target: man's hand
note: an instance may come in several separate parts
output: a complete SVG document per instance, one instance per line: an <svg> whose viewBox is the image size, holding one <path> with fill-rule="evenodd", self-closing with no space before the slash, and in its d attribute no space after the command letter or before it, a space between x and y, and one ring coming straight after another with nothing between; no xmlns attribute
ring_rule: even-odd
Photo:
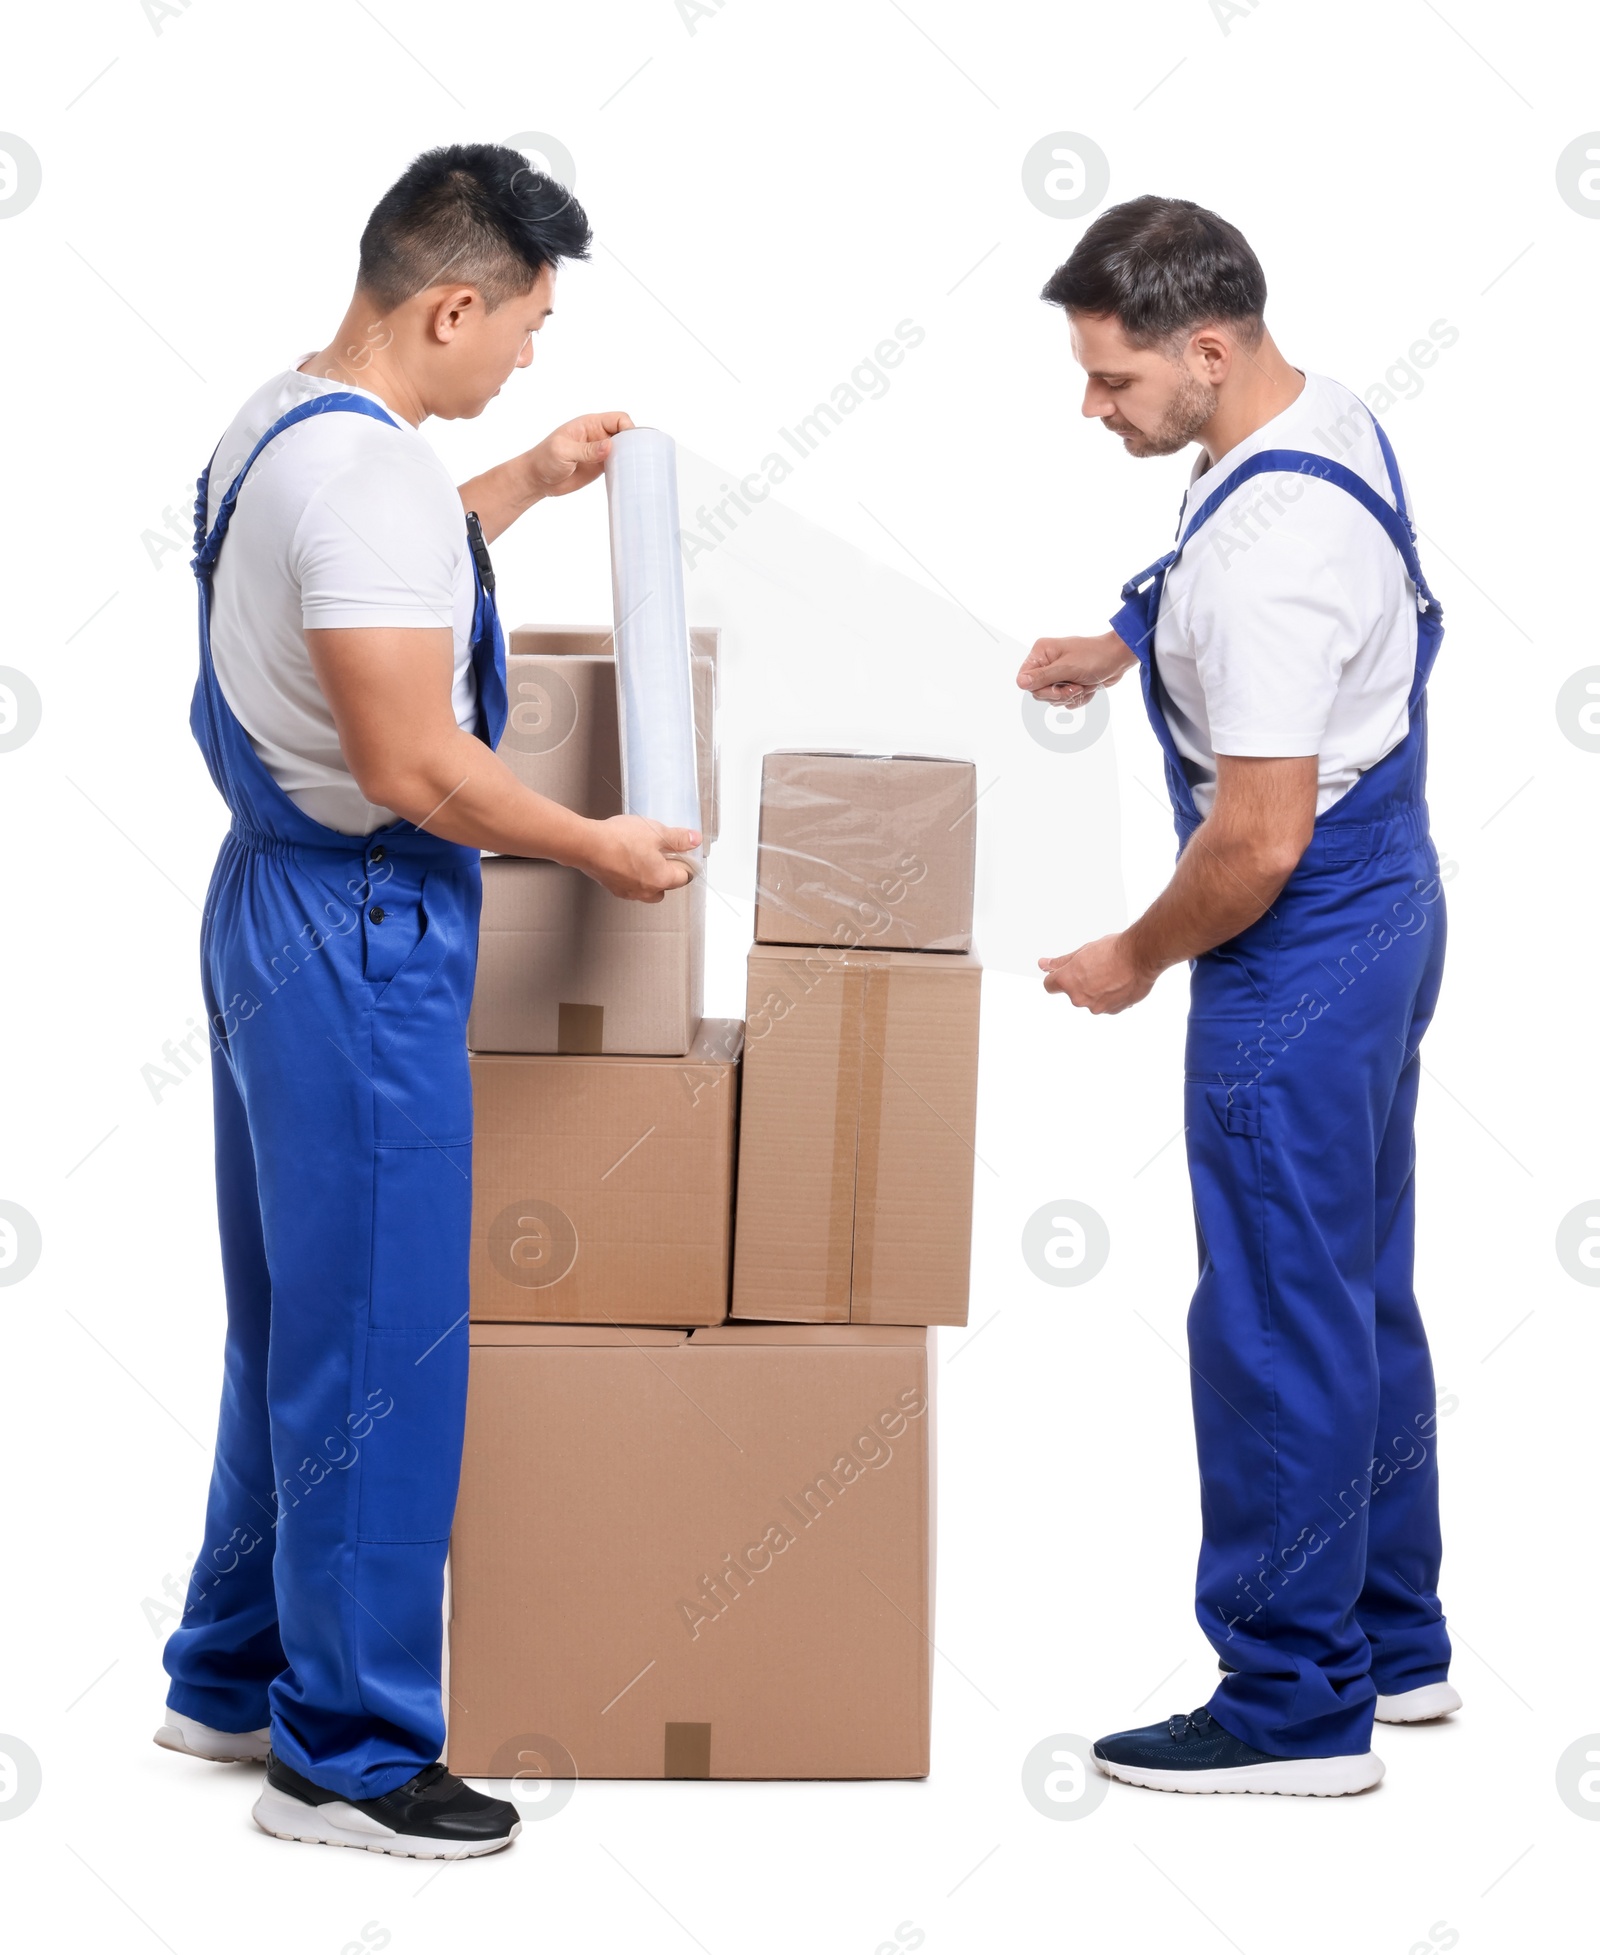
<svg viewBox="0 0 1600 1955"><path fill-rule="evenodd" d="M1314 832L1318 791L1318 757L1242 757L1218 756L1215 800L1210 814L1186 843L1171 881L1146 912L1122 933L1097 940L1062 958L1040 959L1047 991L1065 993L1073 1003L1096 1014L1120 1012L1146 996L1163 969L1202 956L1254 925L1275 901L1298 864Z"/></svg>
<svg viewBox="0 0 1600 1955"><path fill-rule="evenodd" d="M628 414L618 411L607 411L579 417L556 429L524 457L532 483L539 496L561 496L588 485L600 474L610 450L610 436L635 426Z"/></svg>
<svg viewBox="0 0 1600 1955"><path fill-rule="evenodd" d="M689 865L675 858L698 847L701 839L697 831L669 828L642 816L621 815L589 824L582 853L574 857L572 862L617 897L659 904L668 890L684 886L692 879Z"/></svg>
<svg viewBox="0 0 1600 1955"><path fill-rule="evenodd" d="M548 497L566 495L593 482L602 470L610 449L612 436L635 425L626 413L614 410L582 416L559 427L534 448L461 484L458 490L464 509L478 514L485 539L491 543L534 504Z"/></svg>
<svg viewBox="0 0 1600 1955"><path fill-rule="evenodd" d="M1095 637L1042 638L1036 641L1017 675L1017 685L1046 704L1082 707L1097 689L1116 683L1138 660L1114 631Z"/></svg>
<svg viewBox="0 0 1600 1955"><path fill-rule="evenodd" d="M1139 1002L1149 993L1159 972L1140 962L1126 932L1098 939L1063 957L1040 959L1046 992L1067 994L1073 1004L1096 1014L1118 1013Z"/></svg>

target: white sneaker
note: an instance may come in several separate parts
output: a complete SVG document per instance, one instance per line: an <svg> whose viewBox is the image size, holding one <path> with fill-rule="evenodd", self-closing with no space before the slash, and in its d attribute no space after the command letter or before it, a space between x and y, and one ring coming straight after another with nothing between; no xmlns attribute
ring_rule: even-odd
<svg viewBox="0 0 1600 1955"><path fill-rule="evenodd" d="M270 1728L235 1733L216 1730L168 1708L164 1725L154 1734L154 1742L159 1746L178 1753L222 1763L265 1763L270 1747Z"/></svg>
<svg viewBox="0 0 1600 1955"><path fill-rule="evenodd" d="M1462 1699L1453 1685L1443 1680L1392 1695L1378 1694L1374 1715L1377 1721L1392 1724L1405 1724L1431 1721L1445 1717L1462 1707Z"/></svg>

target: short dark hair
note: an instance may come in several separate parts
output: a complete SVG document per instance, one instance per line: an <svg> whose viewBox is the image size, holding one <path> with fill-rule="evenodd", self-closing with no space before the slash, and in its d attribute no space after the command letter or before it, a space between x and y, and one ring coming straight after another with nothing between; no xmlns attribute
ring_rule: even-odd
<svg viewBox="0 0 1600 1955"><path fill-rule="evenodd" d="M1117 319L1133 345L1149 348L1207 323L1226 322L1252 343L1262 335L1267 288L1262 266L1240 230L1213 212L1185 199L1144 196L1109 208L1090 225L1064 264L1054 272L1041 293L1042 299L1072 312Z"/></svg>
<svg viewBox="0 0 1600 1955"><path fill-rule="evenodd" d="M588 256L592 232L585 212L564 184L532 167L520 151L491 143L438 147L419 155L373 209L361 238L358 285L387 309L432 286L452 279L478 287L490 311L507 299L527 292L544 267Z"/></svg>

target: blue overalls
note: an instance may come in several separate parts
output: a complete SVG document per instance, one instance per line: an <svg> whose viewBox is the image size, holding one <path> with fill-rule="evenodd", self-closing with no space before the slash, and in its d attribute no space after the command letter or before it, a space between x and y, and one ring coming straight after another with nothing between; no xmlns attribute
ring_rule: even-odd
<svg viewBox="0 0 1600 1955"><path fill-rule="evenodd" d="M269 428L226 493L207 535L208 467L195 504L201 659L190 724L232 817L209 888L202 926L202 979L212 1036L218 1212L228 1312L224 1385L204 1538L181 1624L165 1646L172 1708L217 1729L271 1728L275 1753L312 1782L347 1798L377 1797L439 1757L444 1733L440 1685L442 1575L458 1482L466 1392L472 1106L464 1029L475 975L480 892L479 853L398 821L365 837L339 834L305 815L269 775L218 686L210 649L211 578L245 477L270 441L314 414L340 411L394 423L373 400L342 392L299 404ZM479 689L477 734L493 747L506 717L504 650L481 533L469 522L477 583L472 655Z"/></svg>
<svg viewBox="0 0 1600 1955"><path fill-rule="evenodd" d="M1113 627L1139 659L1147 711L1162 752L1182 852L1202 820L1164 714L1153 643L1165 577L1183 549L1242 483L1267 472L1312 476L1348 492L1383 526L1402 558L1417 600L1418 640L1407 737L1316 820L1312 840L1288 883L1258 923L1193 962L1185 1069L1185 1122L1201 1271L1187 1322L1203 1520L1196 1615L1220 1657L1232 1667L1208 1706L1223 1728L1267 1754L1313 1757L1367 1752L1376 1693L1395 1694L1445 1677L1451 1652L1436 1592L1440 1559L1433 1374L1414 1292L1414 1118L1420 1070L1418 1047L1435 1009L1445 952L1445 908L1425 797L1426 687L1442 635L1442 614L1422 575L1396 460L1378 429L1395 507L1343 464L1300 451L1272 450L1249 457L1203 502L1169 554L1127 584Z"/></svg>

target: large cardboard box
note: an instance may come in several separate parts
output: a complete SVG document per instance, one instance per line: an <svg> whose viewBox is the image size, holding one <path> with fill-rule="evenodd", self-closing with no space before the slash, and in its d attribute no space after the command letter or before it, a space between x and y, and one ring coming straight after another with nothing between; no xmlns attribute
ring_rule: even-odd
<svg viewBox="0 0 1600 1955"><path fill-rule="evenodd" d="M452 1545L448 1766L469 1776L772 1779L918 1777L928 1772L933 1605L932 1382L926 1330L783 1326L671 1331L475 1325L463 1471Z"/></svg>
<svg viewBox="0 0 1600 1955"><path fill-rule="evenodd" d="M721 1323L726 1317L730 1287L734 1145L742 1023L707 1020L684 1058L478 1054L472 1060L474 1105L473 1220L470 1271L472 1317L476 1320L693 1326Z"/></svg>
<svg viewBox="0 0 1600 1955"><path fill-rule="evenodd" d="M953 951L971 949L977 795L975 766L969 761L920 756L798 751L769 753L764 759L761 796L755 936L762 943Z"/></svg>
<svg viewBox="0 0 1600 1955"><path fill-rule="evenodd" d="M733 1318L783 1321L961 1325L967 1321L977 1083L980 965L973 954L787 949L756 944L750 953L737 1191Z"/></svg>
<svg viewBox="0 0 1600 1955"><path fill-rule="evenodd" d="M526 786L591 819L605 819L623 811L615 664L608 632L538 632L526 626L513 634L513 650L507 660L508 720L497 753ZM716 661L708 653L697 652L691 657L702 839L708 846L719 833L719 764L715 733ZM603 650L566 650L574 639L585 646L598 639Z"/></svg>
<svg viewBox="0 0 1600 1955"><path fill-rule="evenodd" d="M614 897L578 870L545 861L499 856L485 858L477 979L468 1027L468 1044L474 1051L684 1056L694 1040L702 1015L706 884L699 876L655 905Z"/></svg>

